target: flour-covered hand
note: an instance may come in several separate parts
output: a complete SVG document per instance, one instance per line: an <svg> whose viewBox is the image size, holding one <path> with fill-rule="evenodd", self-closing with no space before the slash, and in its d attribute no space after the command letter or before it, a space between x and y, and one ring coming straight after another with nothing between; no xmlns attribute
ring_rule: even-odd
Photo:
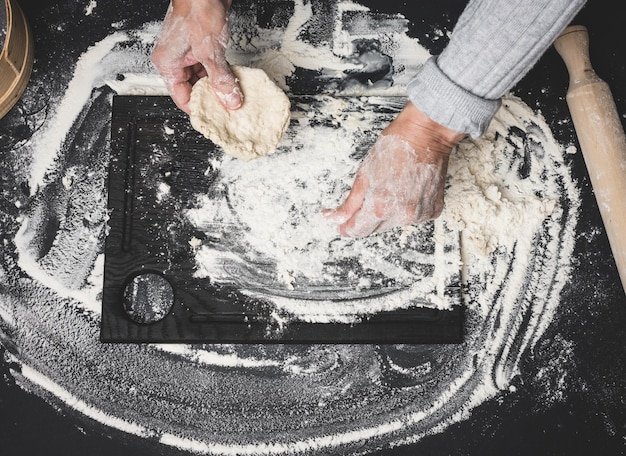
<svg viewBox="0 0 626 456"><path fill-rule="evenodd" d="M340 233L345 236L359 237L401 226L420 223L438 217L443 209L445 181L449 157L452 149L464 136L434 122L409 102L398 116L381 134L359 168L349 195L339 207L322 211L327 218L338 223Z"/></svg>
<svg viewBox="0 0 626 456"><path fill-rule="evenodd" d="M152 62L162 77L173 100L180 109L189 113L189 101L193 84L202 77L208 77L217 96L227 109L236 109L241 106L243 99L242 91L226 60L226 50L229 38L228 14L232 0L172 0L166 13L158 39L151 56Z"/></svg>

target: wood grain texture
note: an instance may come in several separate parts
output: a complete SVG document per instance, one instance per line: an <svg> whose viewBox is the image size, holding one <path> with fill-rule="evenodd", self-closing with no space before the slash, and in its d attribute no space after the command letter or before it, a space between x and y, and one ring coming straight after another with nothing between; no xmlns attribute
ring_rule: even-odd
<svg viewBox="0 0 626 456"><path fill-rule="evenodd" d="M623 286L626 292L626 138L609 85L596 74L591 63L589 49L589 38L586 26L574 25L565 29L553 45L565 62L570 76L567 101L595 195Z"/></svg>
<svg viewBox="0 0 626 456"><path fill-rule="evenodd" d="M211 157L223 152L191 127L188 118L177 108L169 97L149 96L114 96L111 125L111 153L108 188L109 230L106 241L100 340L104 342L277 343L462 343L464 328L464 311L461 302L461 288L455 283L445 288L446 296L453 305L451 311L422 306L377 313L356 323L314 323L295 321L280 326L272 315L275 305L245 295L234 285L212 284L208 279L195 277L196 264L188 242L192 236L204 236L183 220L181 212L194 202L198 191L210 195L216 176L207 172ZM168 280L174 290L174 303L170 312L161 320L145 324L132 320L126 312L124 301L126 286L139 274L157 274ZM168 183L171 197L160 201L158 195L159 182ZM395 104L383 103L378 109L396 111ZM165 134L166 126L171 133Z"/></svg>

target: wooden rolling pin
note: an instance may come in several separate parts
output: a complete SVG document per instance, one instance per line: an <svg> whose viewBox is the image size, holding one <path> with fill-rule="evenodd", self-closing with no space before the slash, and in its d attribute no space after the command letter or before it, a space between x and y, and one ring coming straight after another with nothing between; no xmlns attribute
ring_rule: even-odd
<svg viewBox="0 0 626 456"><path fill-rule="evenodd" d="M554 46L564 61L569 73L569 86L566 98L594 192L623 287L626 293L626 139L611 91L607 83L598 77L591 65L589 54L589 38L587 28L580 25L568 26L555 41Z"/></svg>

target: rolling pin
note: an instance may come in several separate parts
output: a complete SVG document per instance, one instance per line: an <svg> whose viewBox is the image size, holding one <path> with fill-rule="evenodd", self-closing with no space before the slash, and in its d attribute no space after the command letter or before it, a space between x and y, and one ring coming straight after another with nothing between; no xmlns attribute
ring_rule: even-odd
<svg viewBox="0 0 626 456"><path fill-rule="evenodd" d="M566 97L567 102L592 186L624 290L626 293L626 139L611 91L607 83L597 76L591 64L589 54L589 38L587 28L581 25L573 25L566 28L554 42L554 46L564 61L569 73L569 85Z"/></svg>

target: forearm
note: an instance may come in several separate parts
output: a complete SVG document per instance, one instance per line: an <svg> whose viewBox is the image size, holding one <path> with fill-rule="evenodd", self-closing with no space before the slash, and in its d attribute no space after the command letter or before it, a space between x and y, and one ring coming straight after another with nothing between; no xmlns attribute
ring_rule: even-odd
<svg viewBox="0 0 626 456"><path fill-rule="evenodd" d="M471 0L456 24L447 47L439 56L431 59L422 67L408 87L409 98L417 107L434 120L450 129L477 137L484 132L500 104L499 99L517 83L538 60L584 4L586 0Z"/></svg>

